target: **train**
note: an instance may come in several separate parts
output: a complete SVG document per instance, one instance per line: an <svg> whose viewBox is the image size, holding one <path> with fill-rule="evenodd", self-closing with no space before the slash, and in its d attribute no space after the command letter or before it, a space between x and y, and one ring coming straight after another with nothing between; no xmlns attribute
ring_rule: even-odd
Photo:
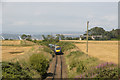
<svg viewBox="0 0 120 80"><path fill-rule="evenodd" d="M59 45L49 44L49 47L54 51L56 55L58 55L62 53L61 47Z"/></svg>
<svg viewBox="0 0 120 80"><path fill-rule="evenodd" d="M55 44L55 49L54 50L55 54L61 54L62 53L61 48L60 46L56 45Z"/></svg>

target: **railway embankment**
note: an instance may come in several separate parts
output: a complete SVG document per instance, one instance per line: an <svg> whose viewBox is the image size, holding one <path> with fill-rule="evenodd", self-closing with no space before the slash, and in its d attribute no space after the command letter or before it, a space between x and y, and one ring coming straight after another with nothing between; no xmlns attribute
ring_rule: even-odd
<svg viewBox="0 0 120 80"><path fill-rule="evenodd" d="M68 77L71 78L118 78L118 65L114 63L110 62L107 62L100 60L97 58L90 56L87 54L86 54L80 50L77 46L73 45L75 44L70 42L64 42L66 41L62 42L62 40L59 44L63 47L64 55L66 61L68 73Z"/></svg>
<svg viewBox="0 0 120 80"><path fill-rule="evenodd" d="M6 54L10 55L5 57L13 56L8 59L10 60L4 58L4 60L5 61L1 62L2 66L2 78L5 79L16 79L21 78L21 79L25 78L32 79L36 79L41 78L41 79L45 78L49 65L50 61L52 61L52 59L54 56L53 51L48 47L44 45L39 45L39 44L28 41L22 41L22 43L19 41L15 44L11 39L11 42L10 40L8 44L8 41L5 42L7 42L7 47L6 44L4 46L6 50L10 48L9 47L13 48L15 49L11 49L6 52L5 51L4 49L2 55L5 56ZM26 48L23 50L25 51L24 54L19 53L16 51L20 51L23 46L25 46ZM28 47L32 47L28 50L26 50L27 47ZM27 45L29 44L31 43L31 45ZM21 44L25 43L24 45ZM9 44L10 42L10 45L8 45ZM15 53L10 53L13 52Z"/></svg>

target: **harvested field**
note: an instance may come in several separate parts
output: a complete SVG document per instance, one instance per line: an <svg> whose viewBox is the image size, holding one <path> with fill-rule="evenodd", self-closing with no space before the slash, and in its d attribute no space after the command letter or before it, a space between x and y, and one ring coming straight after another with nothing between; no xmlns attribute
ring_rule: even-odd
<svg viewBox="0 0 120 80"><path fill-rule="evenodd" d="M12 40L14 41L7 40L3 40L2 43L2 45L20 45L21 41L19 40Z"/></svg>
<svg viewBox="0 0 120 80"><path fill-rule="evenodd" d="M2 41L2 45L3 43L2 48L2 61L19 61L20 59L20 63L22 61L28 60L28 58L33 54L35 54L40 53L45 55L43 56L45 56L49 59L52 57L51 54L47 54L49 53L44 51L44 46L41 46L29 41L25 41L15 40L10 40L12 41L4 40L6 41Z"/></svg>
<svg viewBox="0 0 120 80"><path fill-rule="evenodd" d="M29 41L23 40L3 40L2 42L2 46L30 46L34 45L34 43Z"/></svg>
<svg viewBox="0 0 120 80"><path fill-rule="evenodd" d="M78 42L74 44L82 51L89 55L100 59L101 60L109 62L113 62L117 64L118 64L118 41L89 41L88 50L88 54L86 51L86 41L76 41Z"/></svg>
<svg viewBox="0 0 120 80"><path fill-rule="evenodd" d="M33 48L31 46L23 47L9 46L3 46L2 49L2 61L9 61L15 58L20 56L21 55L22 55L27 52L30 48Z"/></svg>
<svg viewBox="0 0 120 80"><path fill-rule="evenodd" d="M28 41L12 40L3 40L2 43L2 61L10 61L20 57L20 56L24 56L24 54L28 52L32 47L33 46L27 46L27 44L33 45L33 43Z"/></svg>

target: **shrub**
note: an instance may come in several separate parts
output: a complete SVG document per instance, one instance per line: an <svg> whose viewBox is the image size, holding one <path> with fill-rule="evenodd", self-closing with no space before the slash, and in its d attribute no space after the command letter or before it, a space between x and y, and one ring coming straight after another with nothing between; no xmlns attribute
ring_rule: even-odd
<svg viewBox="0 0 120 80"><path fill-rule="evenodd" d="M78 64L77 68L76 72L80 73L78 72L82 73L85 72L87 68L86 68L84 63L81 61L80 60L79 66Z"/></svg>
<svg viewBox="0 0 120 80"><path fill-rule="evenodd" d="M111 69L108 68L100 70L99 74L95 77L99 78L118 78L118 68Z"/></svg>
<svg viewBox="0 0 120 80"><path fill-rule="evenodd" d="M76 67L76 71L77 73L81 73L85 72L87 68L86 69L85 65L83 61L75 61L73 60L70 64L70 70L71 70L75 67Z"/></svg>
<svg viewBox="0 0 120 80"><path fill-rule="evenodd" d="M3 74L2 79L3 79L7 78L5 79L14 78L32 78L28 75L29 74L25 72L22 68L18 62L14 63L8 62L2 62L2 76Z"/></svg>
<svg viewBox="0 0 120 80"><path fill-rule="evenodd" d="M118 71L120 70L117 66L116 64L112 63L104 62L106 63L100 64L99 65L94 67L89 70L87 70L84 74L80 74L82 75L76 77L80 77L83 78L83 77L86 78L106 78L110 79L111 77L111 80L113 80L113 78L118 78ZM105 79L105 80L106 80L107 79ZM81 76L82 76L82 77L81 77Z"/></svg>
<svg viewBox="0 0 120 80"><path fill-rule="evenodd" d="M78 62L73 60L72 61L70 64L70 70L74 69L73 68L77 66Z"/></svg>
<svg viewBox="0 0 120 80"><path fill-rule="evenodd" d="M36 39L32 41L35 43L38 41Z"/></svg>
<svg viewBox="0 0 120 80"><path fill-rule="evenodd" d="M38 71L36 72L39 72L41 76L45 75L47 71L49 63L49 62L43 55L39 54L33 54L30 58L30 63L32 68L36 70Z"/></svg>

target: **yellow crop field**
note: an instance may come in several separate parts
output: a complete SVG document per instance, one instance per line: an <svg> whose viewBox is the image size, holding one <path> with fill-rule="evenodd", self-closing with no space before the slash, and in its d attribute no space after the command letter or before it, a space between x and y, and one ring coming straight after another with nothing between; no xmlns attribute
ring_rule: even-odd
<svg viewBox="0 0 120 80"><path fill-rule="evenodd" d="M9 40L3 40L2 43L2 45L20 45L20 42L22 41L18 40L11 41Z"/></svg>
<svg viewBox="0 0 120 80"><path fill-rule="evenodd" d="M2 61L9 61L15 58L25 54L31 47L32 46L23 47L9 46L3 46L2 49Z"/></svg>
<svg viewBox="0 0 120 80"><path fill-rule="evenodd" d="M23 56L33 47L31 46L26 46L25 44L33 45L32 44L34 43L27 41L13 40L3 40L2 43L2 49L1 47L2 51L2 61L10 61L14 59L21 57L19 56ZM23 46L22 47L22 45L23 45Z"/></svg>
<svg viewBox="0 0 120 80"><path fill-rule="evenodd" d="M118 64L118 41L88 41L88 54L86 51L86 41L75 41L78 42L74 44L80 49L80 50L89 55L100 59L101 60L109 62L113 62L117 64Z"/></svg>

